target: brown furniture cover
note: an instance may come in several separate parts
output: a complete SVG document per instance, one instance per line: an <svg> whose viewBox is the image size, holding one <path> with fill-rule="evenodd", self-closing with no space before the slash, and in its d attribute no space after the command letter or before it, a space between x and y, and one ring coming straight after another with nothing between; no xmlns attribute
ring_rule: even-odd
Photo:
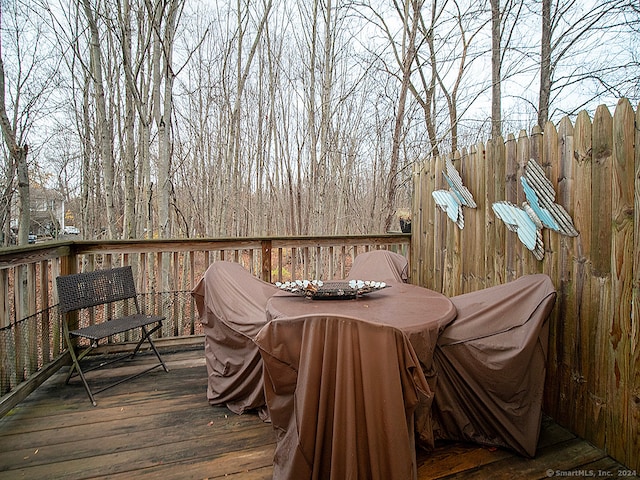
<svg viewBox="0 0 640 480"><path fill-rule="evenodd" d="M207 394L210 405L226 405L232 412L240 414L248 410L258 409L261 418L267 418L263 388L262 362L258 348L252 340L266 322L266 301L279 290L273 285L262 281L255 277L238 263L219 261L210 265L203 277L192 291L204 329L205 339L205 356L208 374L208 385Z"/></svg>
<svg viewBox="0 0 640 480"><path fill-rule="evenodd" d="M347 316L397 328L407 336L419 360L421 367L428 382L429 388L421 397L415 413L416 431L419 443L428 448L435 446L432 428L431 407L437 379L437 373L433 363L433 355L438 337L443 330L456 316L456 310L450 299L440 293L414 285L403 283L394 283L389 287L352 300L311 300L284 292L278 292L267 301L267 319L272 319L310 315L324 315Z"/></svg>
<svg viewBox="0 0 640 480"><path fill-rule="evenodd" d="M236 262L219 261L211 264L192 292L204 328L205 340L205 356L208 374L207 396L211 405L226 405L232 412L240 414L248 410L258 409L261 418L268 419L263 393L262 361L257 347L252 339L267 322L266 305L268 299L280 289L255 277ZM389 281L402 278L402 271L406 272L407 261L403 256L388 251L376 251L360 254L353 265L364 274L372 273L372 280Z"/></svg>
<svg viewBox="0 0 640 480"><path fill-rule="evenodd" d="M264 361L265 393L277 439L273 479L352 479L383 480L416 478L415 444L413 415L420 398L429 389L416 355L407 337L396 327L336 315L309 315L298 317L277 319L270 322L261 330L255 340L259 346Z"/></svg>
<svg viewBox="0 0 640 480"><path fill-rule="evenodd" d="M404 256L387 250L374 250L357 255L346 279L361 280L371 280L389 283L407 282L408 278L408 261Z"/></svg>
<svg viewBox="0 0 640 480"><path fill-rule="evenodd" d="M458 313L456 319L448 325L438 339L434 360L439 375L433 407L434 431L436 439L468 441L491 446L505 447L527 456L534 456L540 431L542 398L545 379L548 338L548 318L555 304L556 292L549 276L540 274L524 276L512 282L451 298Z"/></svg>

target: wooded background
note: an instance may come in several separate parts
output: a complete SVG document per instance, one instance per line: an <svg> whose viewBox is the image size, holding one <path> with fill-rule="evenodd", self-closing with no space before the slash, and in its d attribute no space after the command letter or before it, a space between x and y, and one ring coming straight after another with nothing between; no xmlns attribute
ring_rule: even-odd
<svg viewBox="0 0 640 480"><path fill-rule="evenodd" d="M5 145L0 181L0 218L6 246L12 221L20 227L19 243L27 243L30 188L65 200L65 224L79 227L83 238L112 239L285 235L369 234L399 229L393 217L397 208L410 207L412 164L501 132L526 128L603 102L613 106L619 97L637 98L640 81L638 30L640 15L637 0L602 0L598 2L535 0L279 0L238 1L192 0L12 0L1 2L2 46L2 123Z"/></svg>
<svg viewBox="0 0 640 480"><path fill-rule="evenodd" d="M478 205L477 209L464 209L465 226L461 231L434 203L431 193L434 189L448 188L442 175L446 159L436 156L420 164L414 172L414 190L412 253L412 281L452 296L504 283L526 274L545 273L551 277L559 295L551 318L544 410L558 422L593 443L630 468L640 470L640 150L640 108L635 111L627 99L621 99L613 114L604 106L597 109L592 121L586 111L579 114L574 125L567 117L556 126L549 121L544 128L496 138L456 152L451 157ZM494 214L491 208L493 202L504 200L520 205L525 199L520 181L526 162L534 158L546 171L557 192L556 201L570 213L580 235L572 239L544 228L545 258L539 262Z"/></svg>

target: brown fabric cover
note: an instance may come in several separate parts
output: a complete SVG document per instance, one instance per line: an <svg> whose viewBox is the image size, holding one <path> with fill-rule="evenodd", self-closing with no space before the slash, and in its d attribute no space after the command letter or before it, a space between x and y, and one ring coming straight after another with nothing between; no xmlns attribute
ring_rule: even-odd
<svg viewBox="0 0 640 480"><path fill-rule="evenodd" d="M280 292L267 301L267 319L308 315L328 315L347 316L394 327L402 331L408 338L418 358L430 388L422 395L415 413L416 432L420 444L430 448L434 446L431 413L432 393L436 387L437 373L433 363L433 354L439 334L456 317L456 310L451 300L440 293L410 284L396 283L389 287L354 300L310 300L292 295L286 292Z"/></svg>
<svg viewBox="0 0 640 480"><path fill-rule="evenodd" d="M265 392L277 438L273 479L378 479L382 480L416 478L416 468L413 414L421 395L429 390L413 348L405 335L397 328L346 317L330 315L313 315L273 320L261 330L255 340L259 346L264 362Z"/></svg>
<svg viewBox="0 0 640 480"><path fill-rule="evenodd" d="M271 295L279 291L276 287L258 279L237 263L221 261L210 265L203 277L192 291L205 332L205 356L208 374L208 385L207 394L210 405L226 405L232 412L240 414L250 409L259 409L261 418L267 418L263 389L262 362L259 351L252 339L264 325L266 321L266 304Z"/></svg>
<svg viewBox="0 0 640 480"><path fill-rule="evenodd" d="M556 293L549 276L540 274L524 276L510 283L451 298L458 313L456 318L440 335L434 357L434 362L439 373L433 409L435 439L468 441L486 445L510 448L523 455L534 457L540 429L542 397L545 378L548 340L548 318L555 303Z"/></svg>
<svg viewBox="0 0 640 480"><path fill-rule="evenodd" d="M388 283L407 282L408 276L408 262L406 258L399 254L385 250L373 250L356 256L347 278L350 280L369 280L380 281Z"/></svg>

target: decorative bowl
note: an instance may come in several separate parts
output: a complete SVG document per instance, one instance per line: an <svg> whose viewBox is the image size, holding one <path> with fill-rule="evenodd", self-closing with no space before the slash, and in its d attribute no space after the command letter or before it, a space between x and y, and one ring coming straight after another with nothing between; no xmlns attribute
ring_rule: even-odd
<svg viewBox="0 0 640 480"><path fill-rule="evenodd" d="M385 282L366 280L333 281L325 282L318 280L295 280L297 281L280 282L276 282L275 285L282 290L311 299L340 300L351 299L389 287Z"/></svg>

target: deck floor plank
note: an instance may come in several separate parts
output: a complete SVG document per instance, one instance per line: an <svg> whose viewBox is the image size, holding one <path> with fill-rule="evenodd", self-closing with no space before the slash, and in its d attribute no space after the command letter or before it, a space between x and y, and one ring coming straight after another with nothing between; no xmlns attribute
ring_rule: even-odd
<svg viewBox="0 0 640 480"><path fill-rule="evenodd" d="M0 420L0 480L9 479L152 479L175 480L215 478L251 480L271 479L275 437L270 424L262 422L255 413L236 415L221 407L211 407L206 400L206 369L201 349L164 354L170 372L159 369L96 395L97 407L92 406L83 388L76 379L69 385L64 384L65 373L61 371L48 380L20 404ZM515 478L540 479L575 471L611 473L612 478L625 471L624 467L588 443L578 438L546 417L541 432L538 455L533 459L523 458L505 450L458 443L441 443L431 452L418 451L418 480L454 478ZM93 383L106 384L154 359L143 355L132 364L92 373ZM626 475L627 480L640 478Z"/></svg>
<svg viewBox="0 0 640 480"><path fill-rule="evenodd" d="M539 479L562 475L562 472L581 470L583 465L590 462L602 459L605 454L586 442L576 438L563 443L541 448L534 459L528 459L520 457L506 458L488 465L484 465L481 469L476 468L447 478L482 479L510 480L514 478L527 479Z"/></svg>

